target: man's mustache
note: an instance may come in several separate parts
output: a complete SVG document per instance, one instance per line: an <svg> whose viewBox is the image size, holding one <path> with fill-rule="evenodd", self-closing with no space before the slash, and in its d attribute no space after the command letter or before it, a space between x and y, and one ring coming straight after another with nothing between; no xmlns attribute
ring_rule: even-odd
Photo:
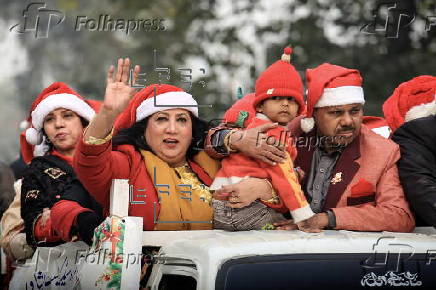
<svg viewBox="0 0 436 290"><path fill-rule="evenodd" d="M341 127L337 132L337 134L341 134L341 133L353 131L353 132L355 131L355 127L353 126L348 126L346 127Z"/></svg>

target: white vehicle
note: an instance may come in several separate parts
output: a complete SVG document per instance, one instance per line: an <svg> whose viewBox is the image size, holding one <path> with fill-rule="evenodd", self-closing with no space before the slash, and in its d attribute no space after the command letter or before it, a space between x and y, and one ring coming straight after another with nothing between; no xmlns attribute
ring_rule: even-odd
<svg viewBox="0 0 436 290"><path fill-rule="evenodd" d="M163 246L154 260L153 270L146 286L153 290L162 289L227 289L361 289L365 288L384 289L410 288L423 289L436 289L436 229L430 228L416 228L415 233L327 231L317 234L310 234L299 231L262 231L228 232L215 230L209 231L173 232L144 232L143 244L149 246Z"/></svg>
<svg viewBox="0 0 436 290"><path fill-rule="evenodd" d="M131 228L125 232L133 236L134 252L126 252L122 263L123 271L129 267L131 276L123 275L127 283L121 289L137 289L141 269L141 243L143 250L152 247L159 247L159 252L150 259L153 266L146 288L154 290L176 289L181 290L195 289L199 290L264 289L378 289L436 289L436 229L432 227L416 228L414 233L335 231L330 229L319 233L306 233L299 231L258 231L228 232L219 230L197 231L143 231L141 241L142 221L136 221L136 233ZM89 248L82 242L65 243L53 248L38 248L33 257L16 269L9 289L108 289L105 285L97 287L94 280L105 268L105 252L103 252L103 262L100 266L100 252L89 252ZM128 210L128 183L124 181L116 181L110 196L121 200L111 203L111 215L126 217Z"/></svg>

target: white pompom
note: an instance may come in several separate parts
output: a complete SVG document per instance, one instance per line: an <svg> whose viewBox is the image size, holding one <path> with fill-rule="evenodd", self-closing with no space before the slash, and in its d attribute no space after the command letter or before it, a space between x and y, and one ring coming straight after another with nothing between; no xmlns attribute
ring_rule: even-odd
<svg viewBox="0 0 436 290"><path fill-rule="evenodd" d="M302 118L301 121L300 125L302 130L306 133L310 132L314 127L314 126L315 125L314 118Z"/></svg>
<svg viewBox="0 0 436 290"><path fill-rule="evenodd" d="M30 122L26 121L28 120L22 120L24 121L20 122L19 127L21 131L23 131L27 129L31 125Z"/></svg>
<svg viewBox="0 0 436 290"><path fill-rule="evenodd" d="M33 128L28 128L25 133L26 139L28 143L32 145L36 145L41 144L43 140L43 136L41 132L37 131L36 129L32 127Z"/></svg>

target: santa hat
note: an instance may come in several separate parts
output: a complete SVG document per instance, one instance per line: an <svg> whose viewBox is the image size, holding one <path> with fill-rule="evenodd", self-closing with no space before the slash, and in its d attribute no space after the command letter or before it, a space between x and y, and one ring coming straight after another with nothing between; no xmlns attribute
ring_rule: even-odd
<svg viewBox="0 0 436 290"><path fill-rule="evenodd" d="M398 128L405 122L411 121L411 120L436 114L436 77L427 75L419 76L401 84L396 88L391 96L387 99L383 105L383 112L390 128L394 131Z"/></svg>
<svg viewBox="0 0 436 290"><path fill-rule="evenodd" d="M305 105L303 95L303 84L299 74L290 62L291 60L292 49L290 47L286 47L280 61L279 60L268 67L259 77L256 82L255 89L255 99L253 105L255 106L264 100L275 96L294 97L299 106L298 114L302 114L305 109Z"/></svg>
<svg viewBox="0 0 436 290"><path fill-rule="evenodd" d="M251 120L256 114L253 104L255 97L255 93L251 93L246 95L233 104L224 114L224 122L229 123L234 123L239 127L243 128L247 126Z"/></svg>
<svg viewBox="0 0 436 290"><path fill-rule="evenodd" d="M64 83L60 82L56 82L51 85L42 91L35 101L32 103L30 112L26 122L30 127L21 133L20 138L21 152L26 163L30 162L34 156L44 155L48 148L46 144L44 144L42 131L45 117L51 112L56 109L61 108L69 109L88 121L92 119L96 111L99 107L99 101L85 100L77 93L70 88Z"/></svg>
<svg viewBox="0 0 436 290"><path fill-rule="evenodd" d="M153 84L144 88L137 93L130 102L127 108L118 118L114 126L116 131L123 129L129 128L138 122L159 111L181 108L191 112L194 116L198 117L198 105L194 98L189 94L185 92L180 88L166 84Z"/></svg>
<svg viewBox="0 0 436 290"><path fill-rule="evenodd" d="M362 83L362 79L358 70L345 68L340 66L325 63L313 69L308 69L306 72L307 88L307 112L306 117L301 120L301 127L304 132L310 132L314 127L314 121L313 116L314 108L352 104L357 103L365 104L363 89L361 88Z"/></svg>
<svg viewBox="0 0 436 290"><path fill-rule="evenodd" d="M37 99L32 103L29 119L28 119L32 126L26 130L26 138L27 142L33 145L37 145L41 144L43 135L42 133L44 118L51 112L56 109L61 108L69 109L89 121L92 119L95 113L94 109L88 104L85 101L79 94L75 92L65 84L61 82L55 82L41 92Z"/></svg>
<svg viewBox="0 0 436 290"><path fill-rule="evenodd" d="M372 131L377 134L385 138L389 138L392 132L384 118L373 116L363 116L362 120L362 124L363 124Z"/></svg>

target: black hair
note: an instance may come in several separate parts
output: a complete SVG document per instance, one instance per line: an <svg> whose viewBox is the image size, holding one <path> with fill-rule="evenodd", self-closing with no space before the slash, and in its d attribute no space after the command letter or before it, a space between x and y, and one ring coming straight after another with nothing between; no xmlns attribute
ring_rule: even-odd
<svg viewBox="0 0 436 290"><path fill-rule="evenodd" d="M147 143L144 136L144 133L148 123L150 116L140 121L135 123L132 127L125 129L121 130L112 140L113 146L124 145L133 145L137 151L144 150L148 151L153 152L153 151ZM189 112L192 122L192 140L189 146L186 154L188 159L190 159L204 149L204 141L209 128L207 122L195 116L190 112Z"/></svg>

